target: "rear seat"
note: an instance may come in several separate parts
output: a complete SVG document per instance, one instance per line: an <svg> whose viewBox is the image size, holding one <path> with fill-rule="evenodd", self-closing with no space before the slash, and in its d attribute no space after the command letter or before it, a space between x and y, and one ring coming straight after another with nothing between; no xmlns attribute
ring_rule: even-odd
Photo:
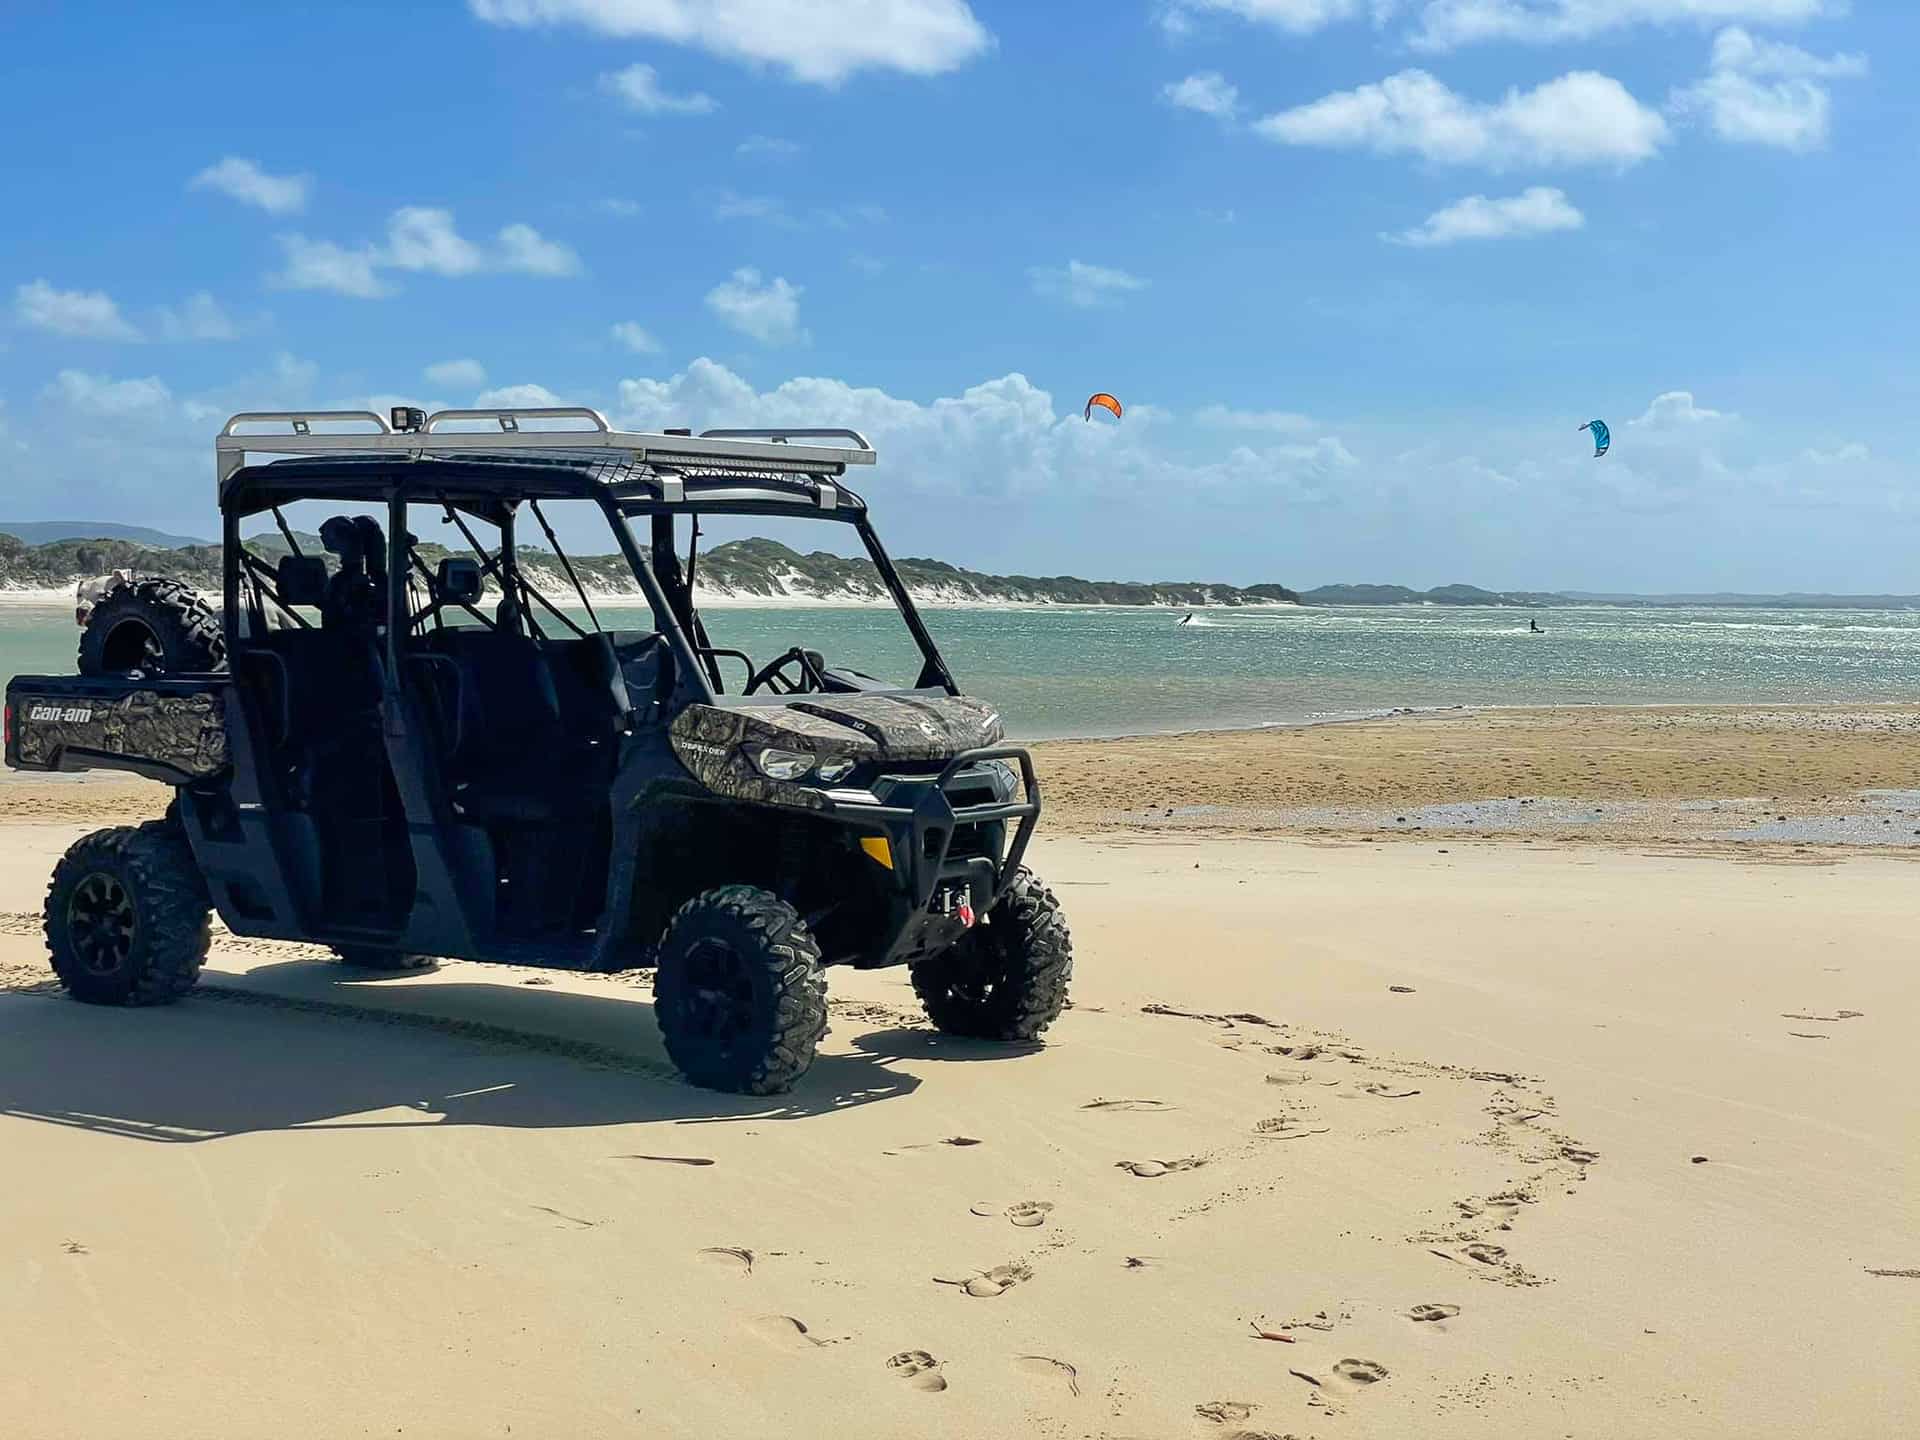
<svg viewBox="0 0 1920 1440"><path fill-rule="evenodd" d="M243 652L265 695L270 746L283 761L294 805L304 807L315 792L367 769L362 752L370 745L378 751L378 708L382 697L383 675L377 647L370 637L347 631L295 628L271 631Z"/></svg>
<svg viewBox="0 0 1920 1440"><path fill-rule="evenodd" d="M606 733L578 716L566 716L548 655L526 636L479 628L449 627L430 636L427 651L450 659L456 676L451 695L442 687L442 744L452 746L443 763L455 806L476 818L536 822L581 816L603 801L611 747L591 743Z"/></svg>

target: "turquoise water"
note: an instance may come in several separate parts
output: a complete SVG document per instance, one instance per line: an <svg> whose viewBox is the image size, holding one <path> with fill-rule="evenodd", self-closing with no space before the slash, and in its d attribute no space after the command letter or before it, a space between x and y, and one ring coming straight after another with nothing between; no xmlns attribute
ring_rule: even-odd
<svg viewBox="0 0 1920 1440"><path fill-rule="evenodd" d="M1920 701L1920 612L1886 611L1565 608L1539 612L1546 635L1528 635L1524 612L1432 607L1204 611L1193 625L1177 626L1178 612L1116 609L930 609L926 621L963 688L998 705L1015 736L1039 738L1290 724L1411 707L1568 703ZM878 609L731 607L706 612L715 644L743 648L763 660L801 642L823 651L830 662L909 681L916 670L910 639L894 613ZM69 612L0 610L0 673L72 670L76 633ZM608 625L636 625L636 612L620 608L603 616Z"/></svg>

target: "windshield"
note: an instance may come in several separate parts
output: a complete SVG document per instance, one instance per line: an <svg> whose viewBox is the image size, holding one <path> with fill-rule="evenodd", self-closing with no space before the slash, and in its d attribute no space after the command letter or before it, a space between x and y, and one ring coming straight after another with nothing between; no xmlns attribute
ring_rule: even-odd
<svg viewBox="0 0 1920 1440"><path fill-rule="evenodd" d="M732 516L651 516L654 570L681 620L716 695L757 698L809 693L918 688L944 684L944 672L913 611L900 605L889 583L891 566L863 523Z"/></svg>

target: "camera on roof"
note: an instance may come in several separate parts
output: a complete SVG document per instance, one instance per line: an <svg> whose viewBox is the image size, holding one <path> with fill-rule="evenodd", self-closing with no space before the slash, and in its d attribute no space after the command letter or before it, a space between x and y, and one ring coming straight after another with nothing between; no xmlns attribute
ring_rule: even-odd
<svg viewBox="0 0 1920 1440"><path fill-rule="evenodd" d="M408 406L395 406L390 408L390 428L397 433L409 433L423 430L427 420L426 412L420 408Z"/></svg>

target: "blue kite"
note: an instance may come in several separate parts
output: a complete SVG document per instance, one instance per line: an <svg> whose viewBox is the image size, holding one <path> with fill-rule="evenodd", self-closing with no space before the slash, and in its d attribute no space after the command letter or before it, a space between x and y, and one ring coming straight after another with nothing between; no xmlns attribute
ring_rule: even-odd
<svg viewBox="0 0 1920 1440"><path fill-rule="evenodd" d="M1604 421L1595 419L1580 427L1580 431L1591 431L1595 447L1595 458L1600 458L1607 454L1610 446L1610 429Z"/></svg>

